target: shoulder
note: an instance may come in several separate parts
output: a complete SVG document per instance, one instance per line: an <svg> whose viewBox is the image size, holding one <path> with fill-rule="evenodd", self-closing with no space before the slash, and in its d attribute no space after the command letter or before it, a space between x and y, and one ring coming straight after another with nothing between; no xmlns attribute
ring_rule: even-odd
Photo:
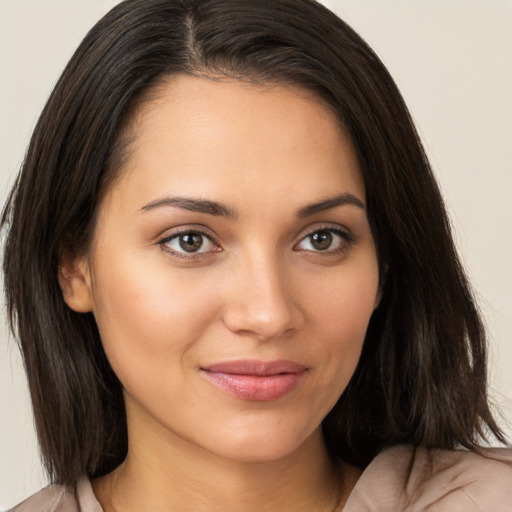
<svg viewBox="0 0 512 512"><path fill-rule="evenodd" d="M386 510L414 512L425 511L448 512L512 512L512 449L479 449L477 453L465 450L449 450L429 449L422 447L398 446L386 450L376 457L364 473L354 489L356 497L366 508L346 508L347 512L353 510Z"/></svg>
<svg viewBox="0 0 512 512"><path fill-rule="evenodd" d="M100 505L95 498L89 480L85 479L79 481L75 486L68 487L57 485L50 485L35 494L13 508L9 512L103 512Z"/></svg>
<svg viewBox="0 0 512 512"><path fill-rule="evenodd" d="M504 512L512 512L512 451L505 449L480 449L477 453L464 450L455 450L451 451L420 448L411 451L410 468L407 473L405 496L405 502L411 505L411 510L427 510L435 505L435 510L457 512L481 511Z"/></svg>

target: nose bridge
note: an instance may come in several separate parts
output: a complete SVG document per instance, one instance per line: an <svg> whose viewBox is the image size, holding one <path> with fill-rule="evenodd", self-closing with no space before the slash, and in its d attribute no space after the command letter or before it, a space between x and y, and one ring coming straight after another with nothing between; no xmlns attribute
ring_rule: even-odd
<svg viewBox="0 0 512 512"><path fill-rule="evenodd" d="M276 253L271 250L260 249L251 251L240 259L232 276L232 284L230 296L227 302L224 317L224 321L227 327L234 332L251 334L263 339L272 339L291 329L297 328L300 323L300 313L291 295L290 276L286 266Z"/></svg>

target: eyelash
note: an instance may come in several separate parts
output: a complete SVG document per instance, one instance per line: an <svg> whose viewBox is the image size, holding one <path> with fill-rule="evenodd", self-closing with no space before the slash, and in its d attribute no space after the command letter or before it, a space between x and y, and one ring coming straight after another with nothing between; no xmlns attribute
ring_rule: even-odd
<svg viewBox="0 0 512 512"><path fill-rule="evenodd" d="M220 246L216 244L212 237L200 228L189 229L185 229L175 232L159 241L157 242L162 248L176 257L184 259L190 259L197 258L209 253L220 252ZM191 253L177 251L169 247L166 247L170 242L184 235L198 235L210 241L217 249L212 251L198 252L189 252Z"/></svg>
<svg viewBox="0 0 512 512"><path fill-rule="evenodd" d="M221 248L208 233L199 228L190 228L174 232L170 235L158 241L158 244L166 251L170 253L175 257L185 259L192 259L201 257L210 253L222 252ZM314 235L322 232L337 236L342 239L342 246L336 249L316 250L305 249L302 251L322 255L342 254L354 243L354 239L349 232L339 228L326 225L324 226L319 226L302 237L298 243L294 245L294 250L299 251L296 247ZM210 251L198 252L192 252L188 253L175 250L166 245L184 235L199 235L208 240L214 245L215 249Z"/></svg>
<svg viewBox="0 0 512 512"><path fill-rule="evenodd" d="M321 255L343 254L355 241L353 237L349 232L338 227L334 227L329 225L325 225L317 227L302 237L300 241L294 246L294 248L309 238L318 233L327 233L339 237L342 241L341 246L335 249L317 250L312 250L304 249L304 251Z"/></svg>

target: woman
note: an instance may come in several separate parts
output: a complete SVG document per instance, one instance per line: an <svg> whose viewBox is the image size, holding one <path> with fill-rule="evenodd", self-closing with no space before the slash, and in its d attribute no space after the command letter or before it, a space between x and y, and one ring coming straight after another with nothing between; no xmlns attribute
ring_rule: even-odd
<svg viewBox="0 0 512 512"><path fill-rule="evenodd" d="M311 1L169 0L129 0L116 7L92 29L74 55L51 96L35 130L23 168L3 214L8 229L4 263L7 303L25 360L42 454L53 484L13 510L241 510L348 511L371 510L511 510L512 457L507 449L479 449L487 433L506 443L487 403L484 331L455 252L441 198L405 105L385 68L364 42L347 26L326 9Z"/></svg>

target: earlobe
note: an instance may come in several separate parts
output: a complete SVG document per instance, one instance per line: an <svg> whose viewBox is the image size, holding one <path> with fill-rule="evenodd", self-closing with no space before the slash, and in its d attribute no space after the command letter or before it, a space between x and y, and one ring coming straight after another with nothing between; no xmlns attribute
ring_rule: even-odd
<svg viewBox="0 0 512 512"><path fill-rule="evenodd" d="M58 279L64 300L69 307L76 312L83 313L91 312L93 309L90 268L86 257L65 257L61 259L58 271Z"/></svg>

